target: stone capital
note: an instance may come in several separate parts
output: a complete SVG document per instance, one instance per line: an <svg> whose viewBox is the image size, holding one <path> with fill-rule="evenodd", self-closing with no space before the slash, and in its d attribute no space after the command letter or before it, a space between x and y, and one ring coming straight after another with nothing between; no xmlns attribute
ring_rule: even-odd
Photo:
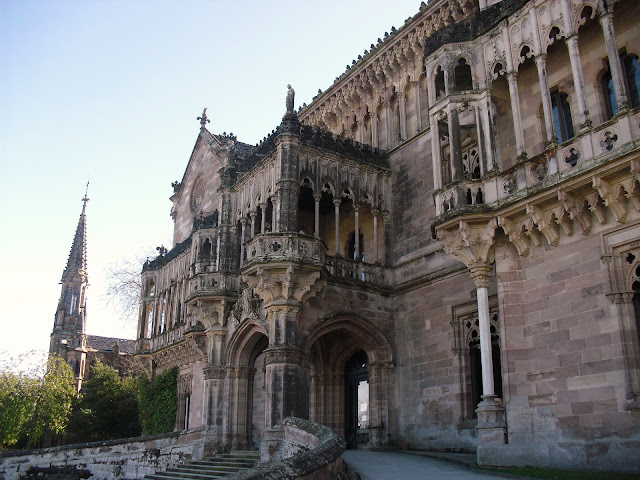
<svg viewBox="0 0 640 480"><path fill-rule="evenodd" d="M321 272L317 269L302 268L289 264L273 263L275 264L259 267L243 275L242 279L261 297L266 304L289 303L293 305L299 304L319 291L325 283L321 276Z"/></svg>
<svg viewBox="0 0 640 480"><path fill-rule="evenodd" d="M495 217L479 217L471 218L461 219L456 222L451 222L440 226L436 228L437 237L443 244L446 253L454 255L457 259L461 261L469 268L478 265L488 265L492 264L495 256L494 243L495 229L497 223Z"/></svg>
<svg viewBox="0 0 640 480"><path fill-rule="evenodd" d="M489 288L489 280L491 276L492 268L491 264L483 264L475 264L469 267L471 277L474 281L476 288Z"/></svg>

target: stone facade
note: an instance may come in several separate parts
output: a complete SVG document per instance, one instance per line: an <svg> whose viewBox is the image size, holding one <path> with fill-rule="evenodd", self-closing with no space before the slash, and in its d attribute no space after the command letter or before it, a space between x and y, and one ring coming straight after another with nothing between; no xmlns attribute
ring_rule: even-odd
<svg viewBox="0 0 640 480"><path fill-rule="evenodd" d="M333 428L352 446L477 450L479 463L540 465L640 471L634 451L640 443L640 160L640 48L639 5L632 1L541 0L461 1L434 0L366 51L327 89L297 111L289 103L281 124L255 147L209 131L206 109L200 117L201 128L182 180L173 184L174 248L145 265L136 352L153 374L177 364L180 374L178 429L203 427L208 449L261 446L266 454L273 431L287 415L307 418ZM366 433L356 431L359 383L369 382Z"/></svg>

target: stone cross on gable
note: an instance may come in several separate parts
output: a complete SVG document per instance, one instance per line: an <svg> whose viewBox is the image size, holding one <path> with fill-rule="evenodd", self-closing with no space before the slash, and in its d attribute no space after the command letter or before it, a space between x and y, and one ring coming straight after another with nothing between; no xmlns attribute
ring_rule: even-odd
<svg viewBox="0 0 640 480"><path fill-rule="evenodd" d="M207 112L207 108L205 107L200 117L197 117L197 120L199 120L201 125L201 128L205 128L206 124L209 123L210 123L210 121L207 117L206 110Z"/></svg>

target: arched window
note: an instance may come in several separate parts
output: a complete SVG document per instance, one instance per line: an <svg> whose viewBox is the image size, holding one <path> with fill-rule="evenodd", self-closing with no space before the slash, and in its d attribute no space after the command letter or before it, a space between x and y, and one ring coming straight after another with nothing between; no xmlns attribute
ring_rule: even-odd
<svg viewBox="0 0 640 480"><path fill-rule="evenodd" d="M601 80L602 88L605 97L605 101L607 112L607 119L609 119L616 115L618 110L617 100L615 94L611 72L609 69L604 74Z"/></svg>
<svg viewBox="0 0 640 480"><path fill-rule="evenodd" d="M637 55L629 55L625 54L622 58L622 63L625 73L625 78L629 94L629 101L632 108L640 105L640 66Z"/></svg>
<svg viewBox="0 0 640 480"><path fill-rule="evenodd" d="M640 105L640 64L637 55L630 55L623 52L620 56L620 60L623 71L623 80L627 91L630 108L634 108ZM609 68L603 75L601 80L601 84L605 100L607 117L611 118L618 113L618 106L612 76Z"/></svg>
<svg viewBox="0 0 640 480"><path fill-rule="evenodd" d="M557 90L551 93L553 120L556 134L559 144L569 139L574 137L574 132L569 101L567 93L562 93Z"/></svg>
<svg viewBox="0 0 640 480"><path fill-rule="evenodd" d="M203 259L209 259L211 255L212 246L211 241L207 238L206 238L203 244L202 250L201 253Z"/></svg>
<svg viewBox="0 0 640 480"><path fill-rule="evenodd" d="M460 58L458 61L454 71L455 83L455 91L464 91L473 90L473 83L472 78L471 67L464 58Z"/></svg>
<svg viewBox="0 0 640 480"><path fill-rule="evenodd" d="M440 66L438 66L436 71L435 78L435 90L437 99L442 98L445 94L445 83L444 72Z"/></svg>

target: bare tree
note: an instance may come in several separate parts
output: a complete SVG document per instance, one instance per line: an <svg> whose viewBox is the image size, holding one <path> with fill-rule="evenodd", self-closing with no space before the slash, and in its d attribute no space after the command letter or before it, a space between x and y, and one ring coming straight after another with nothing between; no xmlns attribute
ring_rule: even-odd
<svg viewBox="0 0 640 480"><path fill-rule="evenodd" d="M137 318L142 287L141 280L142 267L146 260L154 258L154 254L142 254L134 258L124 259L116 263L112 264L108 267L105 275L107 286L103 299L107 305L113 306L121 317L126 323L137 322Z"/></svg>

